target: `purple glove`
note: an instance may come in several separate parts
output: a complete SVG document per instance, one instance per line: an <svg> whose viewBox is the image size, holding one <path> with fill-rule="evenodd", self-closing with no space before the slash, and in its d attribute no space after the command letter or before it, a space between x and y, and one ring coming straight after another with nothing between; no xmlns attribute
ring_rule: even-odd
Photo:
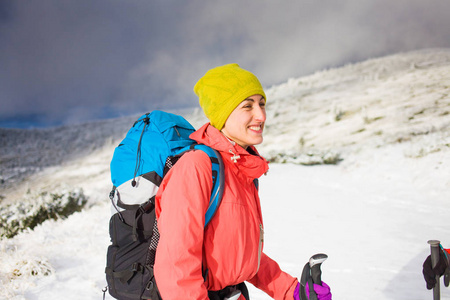
<svg viewBox="0 0 450 300"><path fill-rule="evenodd" d="M320 285L314 284L313 288L317 295L318 300L332 300L332 295L330 289L330 288L326 283L322 281L322 285ZM294 300L300 300L300 284L299 282L294 292ZM309 291L309 287L308 283L306 283L305 290L308 300L309 298L310 293Z"/></svg>

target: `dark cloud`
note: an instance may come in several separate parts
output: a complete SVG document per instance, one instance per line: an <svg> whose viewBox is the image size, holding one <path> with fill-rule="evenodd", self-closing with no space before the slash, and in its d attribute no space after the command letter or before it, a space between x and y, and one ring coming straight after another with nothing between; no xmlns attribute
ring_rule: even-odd
<svg viewBox="0 0 450 300"><path fill-rule="evenodd" d="M450 47L449 31L450 27L450 2L443 0L415 0L307 1L291 0L280 2L255 0L249 1L166 1L84 0L72 1L64 0L22 1L2 0L0 6L0 127L10 126L21 127L58 125L143 112L157 108L183 107L196 105L196 98L192 91L195 81L212 67L234 61L256 73L266 87L325 68L387 54L424 48Z"/></svg>

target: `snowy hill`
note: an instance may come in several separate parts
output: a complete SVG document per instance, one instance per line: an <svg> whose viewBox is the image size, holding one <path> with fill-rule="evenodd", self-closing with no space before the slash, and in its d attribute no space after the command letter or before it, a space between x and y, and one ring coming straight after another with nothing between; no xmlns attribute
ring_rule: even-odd
<svg viewBox="0 0 450 300"><path fill-rule="evenodd" d="M0 176L4 188L13 188L35 173L48 167L57 166L78 158L83 158L106 145L112 145L113 141L122 136L124 131L129 125L132 122L130 118L123 118L78 125L44 129L31 129L29 130L0 128L0 163L1 167Z"/></svg>
<svg viewBox="0 0 450 300"><path fill-rule="evenodd" d="M424 150L409 154L412 156L425 155L431 151L438 151L448 148L449 142L450 108L449 97L450 87L449 76L450 63L448 50L430 50L403 54L371 60L337 69L319 72L311 76L297 79L290 79L287 83L271 88L267 97L274 100L268 103L269 121L264 149L278 151L277 145L282 145L286 152L293 151L301 153L312 150L341 152L345 155L362 148L377 148L392 144L410 141L417 145L426 136L447 136L447 139L437 139Z"/></svg>
<svg viewBox="0 0 450 300"><path fill-rule="evenodd" d="M326 70L267 89L267 120L264 143L258 147L261 153L273 161L269 174L261 179L261 191L266 237L265 251L292 275L299 276L304 263L313 253L326 252L330 257L323 267L323 278L332 288L334 299L422 299L432 297L421 279L421 264L429 251L427 239L441 239L444 246L450 247L449 205L450 189L450 49L431 49L374 59L336 69ZM66 186L82 188L89 199L87 209L64 220L46 222L32 230L0 243L0 299L98 299L105 284L103 271L105 250L109 242L108 231L109 208L107 196L110 188L109 163L115 146L138 116L125 118L42 130L22 130L0 129L0 170L2 205L20 201L28 191L51 190ZM182 112L197 128L206 121L199 109L192 113ZM252 299L269 299L264 294L251 287ZM450 299L450 289L442 288L442 299Z"/></svg>

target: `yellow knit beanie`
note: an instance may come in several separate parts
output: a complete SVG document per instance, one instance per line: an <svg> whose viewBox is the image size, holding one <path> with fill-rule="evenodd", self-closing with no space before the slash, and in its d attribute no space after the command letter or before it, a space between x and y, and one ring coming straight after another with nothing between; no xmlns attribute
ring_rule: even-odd
<svg viewBox="0 0 450 300"><path fill-rule="evenodd" d="M220 130L222 129L228 117L239 104L248 97L257 94L261 95L266 98L264 91L257 77L250 72L239 67L239 65L234 63L214 68L210 70L198 81L194 87L194 91L199 98L199 102L205 114L210 121L211 125Z"/></svg>

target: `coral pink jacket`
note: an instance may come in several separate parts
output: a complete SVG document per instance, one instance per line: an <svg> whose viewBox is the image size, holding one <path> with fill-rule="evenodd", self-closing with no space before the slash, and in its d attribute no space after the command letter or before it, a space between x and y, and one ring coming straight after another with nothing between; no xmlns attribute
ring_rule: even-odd
<svg viewBox="0 0 450 300"><path fill-rule="evenodd" d="M211 164L208 156L202 151L193 151L186 153L168 173L162 183L156 197L156 212L160 237L154 268L157 285L164 300L177 299L208 299L207 290L220 290L227 286L247 281L264 291L275 299L293 299L293 293L298 282L295 278L282 271L277 263L263 253L263 224L259 196L253 180L268 171L268 162L258 155L252 155L239 146L235 146L214 127L206 124L190 136L193 140L209 146L219 151L224 161L225 184L222 201L210 223L204 229L205 217L212 187ZM208 268L205 282L202 268Z"/></svg>

